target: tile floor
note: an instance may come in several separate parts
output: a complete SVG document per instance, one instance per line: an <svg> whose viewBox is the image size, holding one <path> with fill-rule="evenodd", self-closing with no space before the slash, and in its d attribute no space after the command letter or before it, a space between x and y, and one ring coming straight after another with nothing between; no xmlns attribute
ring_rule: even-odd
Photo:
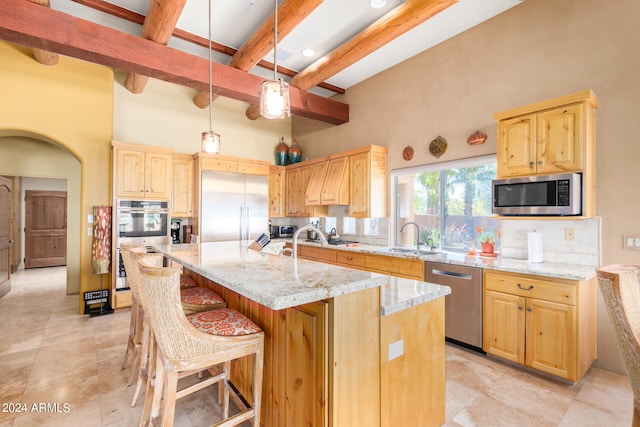
<svg viewBox="0 0 640 427"><path fill-rule="evenodd" d="M115 314L92 318L78 315L78 295L65 296L65 267L20 271L12 276L12 291L0 300L0 404L0 427L17 426L118 426L127 427L137 425L141 411L140 403L132 409L129 405L134 389L126 386L127 371L120 371L129 323L129 310L117 310ZM447 426L629 426L631 421L632 394L626 377L600 369L593 368L580 384L568 385L538 376L457 347L447 345ZM207 389L193 396L181 400L176 410L176 426L210 425L203 418L212 414L205 408L213 398ZM24 405L27 411L15 412Z"/></svg>

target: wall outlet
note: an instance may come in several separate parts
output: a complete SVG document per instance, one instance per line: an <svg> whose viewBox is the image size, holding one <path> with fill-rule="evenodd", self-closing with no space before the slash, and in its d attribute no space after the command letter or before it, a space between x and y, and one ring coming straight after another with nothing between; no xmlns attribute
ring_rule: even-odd
<svg viewBox="0 0 640 427"><path fill-rule="evenodd" d="M515 234L517 242L518 241L524 241L528 240L528 232L524 230L517 230Z"/></svg>
<svg viewBox="0 0 640 427"><path fill-rule="evenodd" d="M623 249L625 249L640 250L640 235L636 234L625 234L627 235L623 235Z"/></svg>
<svg viewBox="0 0 640 427"><path fill-rule="evenodd" d="M570 241L574 241L575 239L575 229L573 228L565 228L565 240Z"/></svg>
<svg viewBox="0 0 640 427"><path fill-rule="evenodd" d="M403 349L403 345L404 343L402 339L398 341L388 345L388 361L390 361L403 355L404 351Z"/></svg>

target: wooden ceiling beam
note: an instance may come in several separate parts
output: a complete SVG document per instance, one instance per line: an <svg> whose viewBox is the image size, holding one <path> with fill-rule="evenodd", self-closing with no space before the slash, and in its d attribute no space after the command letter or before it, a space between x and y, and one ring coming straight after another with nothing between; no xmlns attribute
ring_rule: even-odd
<svg viewBox="0 0 640 427"><path fill-rule="evenodd" d="M36 61L44 65L50 66L55 65L59 62L59 55L55 53L40 49L32 49L32 53ZM28 0L34 3L50 8L50 0Z"/></svg>
<svg viewBox="0 0 640 427"><path fill-rule="evenodd" d="M185 5L187 0L155 0L150 3L149 9L143 23L141 35L144 38L165 45L167 45ZM125 79L125 87L131 92L137 94L142 93L148 80L148 76L130 72Z"/></svg>
<svg viewBox="0 0 640 427"><path fill-rule="evenodd" d="M259 63L266 54L273 49L274 41L274 19L272 13L249 39L233 56L228 65L235 68L245 71L249 71L252 67ZM298 25L303 21L321 4L323 0L284 0L278 7L278 39L280 40L284 38ZM201 108L205 108L209 103L214 101L215 97L209 101L209 92L200 92L193 99L195 105ZM271 67L273 70L273 63Z"/></svg>
<svg viewBox="0 0 640 427"><path fill-rule="evenodd" d="M303 90L307 90L345 69L391 41L427 20L458 1L456 0L406 0L348 41L315 62L292 78L289 85Z"/></svg>
<svg viewBox="0 0 640 427"><path fill-rule="evenodd" d="M143 25L144 21L144 16L112 4L103 0L72 0L72 1L85 6L127 21ZM204 47L208 48L208 39L177 28L173 31L173 36L188 42ZM212 40L212 49L217 52L233 57L238 51L234 48L220 44ZM339 94L344 94L346 89L324 82L317 84L318 87L332 91ZM277 72L288 77L294 77L297 72L287 68L279 66ZM273 69L273 63L261 59L256 65L266 69Z"/></svg>
<svg viewBox="0 0 640 427"><path fill-rule="evenodd" d="M202 91L207 89L211 77L215 94L250 103L257 103L259 99L259 88L263 78L222 64L212 63L212 75L209 77L209 60L135 36L115 30L22 0L3 0L0 4L0 39L30 47L39 48L121 70L138 73ZM342 124L349 121L349 105L293 88L291 92L292 114L298 115L333 124Z"/></svg>

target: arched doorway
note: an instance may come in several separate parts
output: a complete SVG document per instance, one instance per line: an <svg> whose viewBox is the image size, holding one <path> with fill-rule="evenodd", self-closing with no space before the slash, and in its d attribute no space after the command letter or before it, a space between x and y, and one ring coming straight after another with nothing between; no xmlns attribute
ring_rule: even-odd
<svg viewBox="0 0 640 427"><path fill-rule="evenodd" d="M68 224L67 243L67 294L75 294L80 292L80 259L82 223L81 218L81 189L82 165L79 159L66 148L58 144L43 139L39 139L37 135L7 135L0 137L0 158L4 159L0 166L0 175L10 176L29 177L31 181L35 181L51 179L57 180L66 180L68 196L67 217Z"/></svg>

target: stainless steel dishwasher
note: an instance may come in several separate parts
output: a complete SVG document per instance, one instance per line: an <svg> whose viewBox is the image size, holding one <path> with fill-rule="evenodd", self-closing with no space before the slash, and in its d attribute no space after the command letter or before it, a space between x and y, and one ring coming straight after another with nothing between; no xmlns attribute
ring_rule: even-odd
<svg viewBox="0 0 640 427"><path fill-rule="evenodd" d="M445 335L447 340L482 352L482 314L483 310L482 295L482 269L473 267L426 261L425 266L425 281L451 287L451 293L445 297Z"/></svg>

